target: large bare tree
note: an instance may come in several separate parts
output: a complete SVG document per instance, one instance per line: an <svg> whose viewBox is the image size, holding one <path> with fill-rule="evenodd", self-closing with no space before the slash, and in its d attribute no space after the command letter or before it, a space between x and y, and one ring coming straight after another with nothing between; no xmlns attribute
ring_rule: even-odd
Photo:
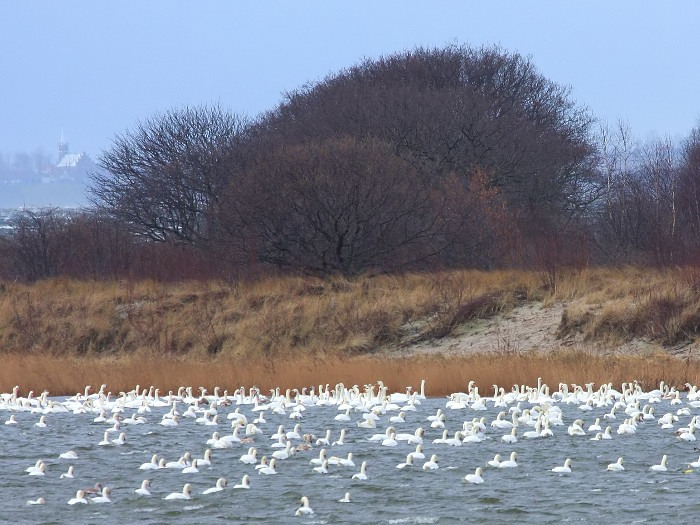
<svg viewBox="0 0 700 525"><path fill-rule="evenodd" d="M93 175L91 193L93 203L123 221L136 233L157 241L170 241L200 243L209 239L213 227L209 210L217 203L219 196L236 172L236 150L246 127L245 120L216 106L199 106L170 111L138 123L133 129L116 136L110 149L102 153L98 162L101 170Z"/></svg>

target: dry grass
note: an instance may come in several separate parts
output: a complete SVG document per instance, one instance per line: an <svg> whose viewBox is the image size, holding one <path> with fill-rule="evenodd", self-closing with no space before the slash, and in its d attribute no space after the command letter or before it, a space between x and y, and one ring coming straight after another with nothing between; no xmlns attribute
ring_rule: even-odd
<svg viewBox="0 0 700 525"><path fill-rule="evenodd" d="M465 391L469 381L474 380L482 395L490 395L494 384L510 389L515 384L536 385L539 378L556 390L560 382L581 385L591 382L597 385L609 382L618 387L624 382L638 381L644 388L655 387L662 380L681 389L685 383L700 384L700 362L683 361L662 355L650 357L615 357L595 355L580 351L522 356L500 355L453 357L437 356L400 359L385 359L369 356L329 361L312 359L282 360L271 363L210 360L160 359L151 357L83 358L52 356L7 356L0 371L0 392L8 392L17 384L25 395L30 390L36 393L47 390L53 395L67 395L82 391L85 384L97 387L104 382L112 393L153 385L165 392L177 390L179 386L205 387L211 392L216 385L228 389L230 393L240 386L258 386L264 391L274 388L295 388L323 384L365 385L382 381L393 391L403 391L406 386L419 387L421 379L427 380L427 395L443 396L456 391Z"/></svg>
<svg viewBox="0 0 700 525"><path fill-rule="evenodd" d="M50 280L31 285L0 283L0 351L4 354L0 375L4 389L18 383L70 393L86 382L114 384L113 390L132 388L136 382L173 388L182 384L309 384L315 381L361 383L384 379L400 389L425 377L439 394L462 387L471 379L487 384L531 383L546 372L550 381L586 381L657 380L646 362L608 362L597 372L592 357L560 359L551 363L546 356L518 356L447 358L435 357L405 361L372 359L380 350L451 335L464 321L496 315L529 301L569 304L560 329L561 335L582 334L586 340L614 344L637 336L669 345L695 340L700 332L700 271L694 269L658 270L628 268L620 269L595 269L557 273L556 286L536 272L508 271L458 271L347 278L282 277L237 284L196 282L175 284ZM667 363L660 357L653 362L679 381L692 381L696 373L692 365ZM604 375L618 369L615 376Z"/></svg>
<svg viewBox="0 0 700 525"><path fill-rule="evenodd" d="M92 356L110 354L162 355L199 357L221 355L233 358L305 354L314 356L362 354L401 340L402 327L407 323L429 319L422 336L447 336L457 324L472 317L500 311L512 307L516 297L537 296L533 276L523 272L446 272L397 276L362 277L354 280L338 278L285 277L229 286L223 283L183 283L179 284L82 282L53 279L28 286L19 284L5 285L0 294L0 348L7 352Z"/></svg>

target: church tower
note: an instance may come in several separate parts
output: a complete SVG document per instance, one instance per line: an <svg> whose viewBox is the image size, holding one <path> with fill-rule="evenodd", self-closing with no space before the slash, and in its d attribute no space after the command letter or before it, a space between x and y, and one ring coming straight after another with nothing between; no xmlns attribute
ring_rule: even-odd
<svg viewBox="0 0 700 525"><path fill-rule="evenodd" d="M60 140L58 144L58 162L60 163L61 159L67 154L69 150L69 146L67 142L65 141L64 136L62 131L61 135Z"/></svg>

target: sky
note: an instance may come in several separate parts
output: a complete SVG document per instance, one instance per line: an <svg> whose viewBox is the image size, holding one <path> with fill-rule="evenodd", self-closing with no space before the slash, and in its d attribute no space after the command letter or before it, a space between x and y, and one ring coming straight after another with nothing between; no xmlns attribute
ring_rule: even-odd
<svg viewBox="0 0 700 525"><path fill-rule="evenodd" d="M62 132L73 152L86 152L95 160L115 136L154 114L188 105L217 104L236 113L253 116L280 103L283 93L362 61L420 46L437 47L454 44L495 45L530 57L541 73L552 81L571 86L573 99L602 121L625 121L640 139L666 135L679 141L700 123L700 30L700 1L591 0L584 2L541 0L536 2L411 0L289 1L237 0L233 1L133 0L95 2L91 0L33 1L0 0L0 153L44 151L57 156L57 144Z"/></svg>

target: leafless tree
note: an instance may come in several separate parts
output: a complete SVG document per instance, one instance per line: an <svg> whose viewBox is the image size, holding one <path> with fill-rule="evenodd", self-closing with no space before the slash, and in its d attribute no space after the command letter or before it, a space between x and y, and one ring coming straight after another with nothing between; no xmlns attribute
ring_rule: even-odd
<svg viewBox="0 0 700 525"><path fill-rule="evenodd" d="M272 150L280 143L297 144L310 139L349 136L360 138L373 135L390 144L425 173L437 177L453 172L467 180L480 169L491 175L490 185L498 187L513 207L519 208L521 220L540 220L578 213L597 197L599 189L594 168L594 148L589 136L592 119L587 110L576 106L569 96L569 89L544 78L528 58L493 47L479 48L452 46L440 49L418 49L364 62L325 79L287 94L284 101L255 125L252 132Z"/></svg>
<svg viewBox="0 0 700 525"><path fill-rule="evenodd" d="M177 242L196 243L205 242L211 234L212 226L208 212L216 203L223 189L228 185L236 170L234 157L237 143L241 138L245 125L244 119L229 113L217 106L202 106L170 111L137 124L135 128L115 137L111 148L100 156L98 164L103 169L92 176L91 196L93 204L121 220L136 233L156 241L172 240Z"/></svg>
<svg viewBox="0 0 700 525"><path fill-rule="evenodd" d="M252 247L258 260L281 267L302 269L306 271L354 273L370 267L401 267L433 256L451 242L450 235L443 235L448 223L443 214L447 197L438 185L395 154L392 147L376 139L357 140L348 137L283 147L261 157L246 170L229 189L228 223L243 250Z"/></svg>

